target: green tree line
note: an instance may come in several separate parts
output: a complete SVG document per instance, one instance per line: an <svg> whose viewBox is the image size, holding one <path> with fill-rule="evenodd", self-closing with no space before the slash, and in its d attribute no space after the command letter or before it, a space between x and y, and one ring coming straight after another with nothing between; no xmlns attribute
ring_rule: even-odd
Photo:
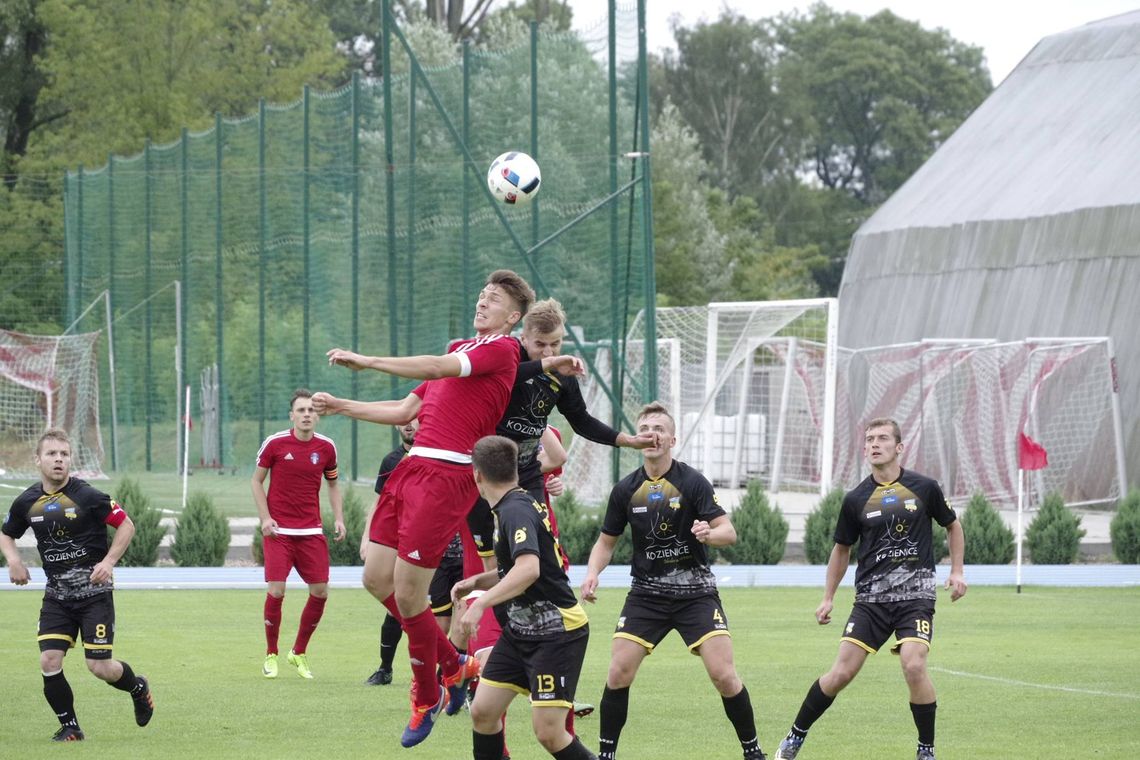
<svg viewBox="0 0 1140 760"><path fill-rule="evenodd" d="M726 9L715 21L675 27L675 49L650 60L656 266L659 303L683 305L718 300L806 297L836 293L851 235L862 221L911 175L993 89L982 51L885 11L870 17L836 12L821 3L804 12L751 21ZM295 102L303 86L326 91L345 86L355 70L370 78L382 75L378 49L380 3L376 0L9 0L0 6L0 129L4 138L0 212L0 327L52 333L65 327L63 175L68 168L104 166L110 155L136 156L148 138L156 145L178 141L182 130L208 130L216 113L232 118L256 113L260 99L275 103ZM556 31L570 29L571 9L559 0L393 0L393 8L421 60L432 65L456 60L462 39L489 48L523 42L529 20ZM582 48L562 70L567 98L579 93L581 118L604 118L606 105L593 87L576 87L574 77L589 68L590 55ZM406 58L394 55L392 67L406 66ZM545 125L545 135L564 127Z"/></svg>

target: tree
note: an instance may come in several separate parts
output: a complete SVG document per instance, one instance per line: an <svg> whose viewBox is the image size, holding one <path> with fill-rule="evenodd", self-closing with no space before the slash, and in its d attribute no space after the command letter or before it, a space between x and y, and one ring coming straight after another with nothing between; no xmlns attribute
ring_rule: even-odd
<svg viewBox="0 0 1140 760"><path fill-rule="evenodd" d="M39 11L52 41L41 62L51 81L41 93L41 101L54 110L67 103L68 113L29 147L41 160L43 170L55 170L61 162L101 165L108 152L136 153L147 136L159 142L176 139L181 126L202 127L211 123L213 112L239 116L254 111L259 97L275 103L295 100L304 84L330 85L344 81L344 58L337 55L327 19L302 0L187 0L183 2L126 3L115 0L42 0Z"/></svg>
<svg viewBox="0 0 1140 760"><path fill-rule="evenodd" d="M783 96L775 83L777 52L774 38L765 22L754 22L725 9L717 21L710 23L700 22L693 28L673 27L677 50L665 52L661 78L656 77L686 122L696 133L705 158L712 168L711 181L731 198L788 167L787 155L797 140L796 118L792 100Z"/></svg>
<svg viewBox="0 0 1140 760"><path fill-rule="evenodd" d="M702 158L697 137L682 121L676 108L667 103L657 121L650 139L655 159L653 166L654 239L658 296L670 306L706 303L727 286L730 275L724 256L724 237L717 229L709 213L708 199L711 189L703 179L707 172L707 165Z"/></svg>
<svg viewBox="0 0 1140 760"><path fill-rule="evenodd" d="M47 30L37 14L37 0L11 0L0 6L0 105L0 126L4 139L4 151L0 166L7 188L12 191L17 178L15 165L18 158L26 153L29 139L34 130L61 117L67 112L62 109L42 115L37 107L40 92L46 83L46 76L39 66L39 61L47 41Z"/></svg>
<svg viewBox="0 0 1140 760"><path fill-rule="evenodd" d="M809 151L805 165L826 187L844 190L865 204L877 205L901 185L990 93L992 86L981 48L961 43L941 29L931 31L885 10L867 19L851 13L839 13L819 3L805 15L795 13L778 18L775 35L786 52L781 61L778 78L782 89L802 93L807 102Z"/></svg>

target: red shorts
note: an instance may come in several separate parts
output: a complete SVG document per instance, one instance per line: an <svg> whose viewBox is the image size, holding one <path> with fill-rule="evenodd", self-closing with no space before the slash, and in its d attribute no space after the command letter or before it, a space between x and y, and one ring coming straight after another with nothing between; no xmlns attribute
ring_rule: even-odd
<svg viewBox="0 0 1140 760"><path fill-rule="evenodd" d="M410 456L402 460L386 481L370 526L370 541L397 549L398 556L407 562L424 568L437 568L448 545L465 520L468 511L478 495L471 466L418 456Z"/></svg>
<svg viewBox="0 0 1140 760"><path fill-rule="evenodd" d="M329 551L326 537L322 534L316 534L296 536L279 534L274 536L265 536L263 542L264 564L264 576L266 582L285 582L291 569L295 567L302 580L309 584L327 583L329 579Z"/></svg>

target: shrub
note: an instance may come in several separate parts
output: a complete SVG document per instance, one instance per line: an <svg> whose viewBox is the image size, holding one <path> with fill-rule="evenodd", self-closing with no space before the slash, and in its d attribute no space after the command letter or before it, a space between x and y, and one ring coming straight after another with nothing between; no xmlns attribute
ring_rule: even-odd
<svg viewBox="0 0 1140 760"><path fill-rule="evenodd" d="M804 530L804 551L809 564L827 564L835 543L834 535L844 496L844 491L837 489L827 494L806 518ZM853 562L857 556L857 544L852 547L851 558Z"/></svg>
<svg viewBox="0 0 1140 760"><path fill-rule="evenodd" d="M135 535L118 564L127 567L146 567L153 566L157 563L159 547L167 529L160 523L161 515L160 510L152 506L149 499L142 491L138 481L129 477L124 477L116 487L114 498L124 509L130 517L135 527Z"/></svg>
<svg viewBox="0 0 1140 760"><path fill-rule="evenodd" d="M251 547L251 551L254 562L260 566L264 566L264 554L263 537L260 524L260 520L254 527L252 538Z"/></svg>
<svg viewBox="0 0 1140 760"><path fill-rule="evenodd" d="M593 546L600 535L600 517L586 513L587 508L578 501L571 490L567 489L556 501L554 506L559 527L560 541L572 564L586 564ZM632 543L626 530L616 544L611 564L629 564L632 557Z"/></svg>
<svg viewBox="0 0 1140 760"><path fill-rule="evenodd" d="M730 564L754 564L775 565L784 557L789 526L779 507L770 508L767 496L760 482L753 480L748 483L747 491L741 502L730 515L737 534L737 540L734 545L716 548L716 554Z"/></svg>
<svg viewBox="0 0 1140 760"><path fill-rule="evenodd" d="M1140 564L1140 490L1133 488L1125 499L1120 502L1117 513L1112 520L1110 526L1110 534L1114 553L1119 562L1127 564Z"/></svg>
<svg viewBox="0 0 1140 760"><path fill-rule="evenodd" d="M330 508L322 513L322 526L329 546L330 564L337 566L359 566L364 564L359 555L361 541L364 530L364 510L363 501L356 489L349 484L344 488L343 501L343 513L346 530L346 538L340 542L335 542L335 522ZM256 535L260 535L260 530L255 530Z"/></svg>
<svg viewBox="0 0 1140 760"><path fill-rule="evenodd" d="M934 563L939 563L949 555L947 530L936 522L932 522L932 548Z"/></svg>
<svg viewBox="0 0 1140 760"><path fill-rule="evenodd" d="M171 547L172 558L180 567L199 567L222 566L228 550L230 538L230 530L226 519L215 506L211 496L198 492L189 497L186 508L178 520L174 540Z"/></svg>
<svg viewBox="0 0 1140 760"><path fill-rule="evenodd" d="M1070 564L1078 558L1080 540L1087 532L1080 527L1081 518L1066 507L1059 493L1054 492L1046 495L1038 513L1026 530L1025 538L1030 560L1035 564Z"/></svg>
<svg viewBox="0 0 1140 760"><path fill-rule="evenodd" d="M1013 560L1016 551L1013 532L1006 526L999 515L984 494L976 493L971 498L961 519L965 543L964 560L965 564L1007 564Z"/></svg>

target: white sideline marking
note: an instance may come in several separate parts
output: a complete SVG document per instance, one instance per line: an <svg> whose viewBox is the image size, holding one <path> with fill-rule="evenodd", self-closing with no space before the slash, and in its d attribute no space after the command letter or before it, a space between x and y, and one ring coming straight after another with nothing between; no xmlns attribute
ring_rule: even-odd
<svg viewBox="0 0 1140 760"><path fill-rule="evenodd" d="M996 682L1008 685L1020 686L1073 693L1129 699L1140 700L1140 695L1069 687L1040 684L973 673L958 671L937 667L929 667L929 670L946 674Z"/></svg>

